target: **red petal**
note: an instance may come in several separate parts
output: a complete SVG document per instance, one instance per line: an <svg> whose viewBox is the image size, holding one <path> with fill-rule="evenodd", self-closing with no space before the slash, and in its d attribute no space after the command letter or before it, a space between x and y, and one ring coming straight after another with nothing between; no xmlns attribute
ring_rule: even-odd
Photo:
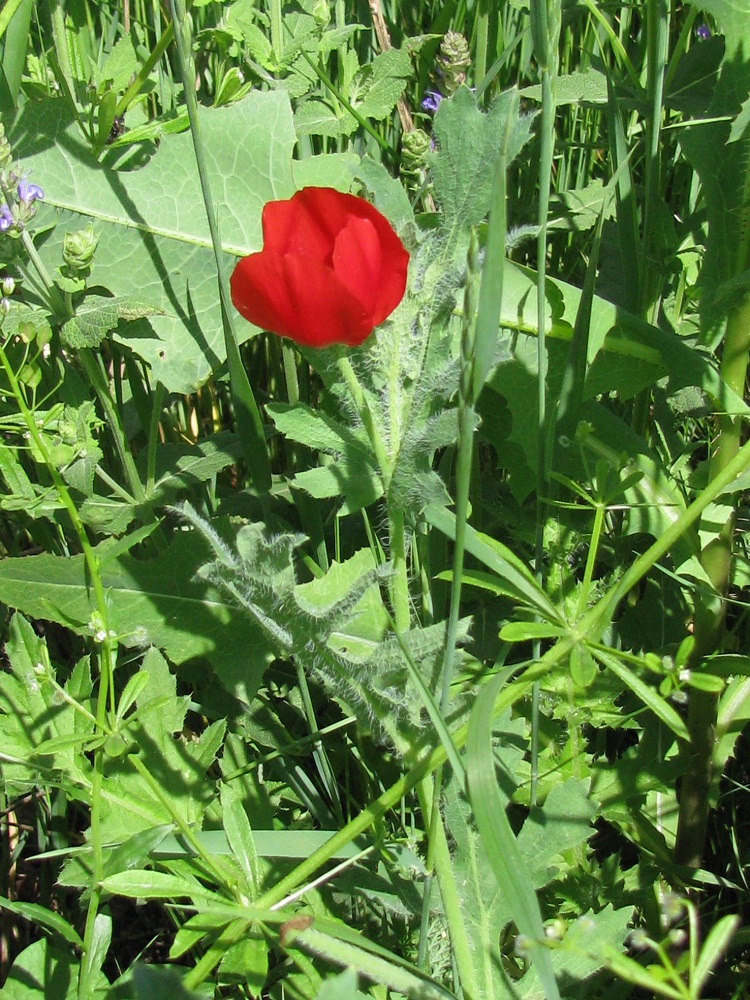
<svg viewBox="0 0 750 1000"><path fill-rule="evenodd" d="M264 251L244 259L237 265L231 281L233 302L244 317L257 325L312 347L339 342L357 346L401 302L405 289L409 256L387 219L363 199L328 188L304 188L288 200L268 203L263 210Z"/></svg>
<svg viewBox="0 0 750 1000"><path fill-rule="evenodd" d="M330 268L316 260L288 255L283 257L264 252L240 260L236 267L230 282L233 302L240 313L251 322L264 329L291 338L303 346L322 347L335 343L358 346L372 331L372 322L359 301L338 280Z"/></svg>
<svg viewBox="0 0 750 1000"><path fill-rule="evenodd" d="M378 298L382 260L381 245L375 228L370 219L351 217L337 237L333 254L333 269L338 279L361 303L367 315L372 318Z"/></svg>
<svg viewBox="0 0 750 1000"><path fill-rule="evenodd" d="M310 256L330 263L336 237L341 228L345 226L351 212L351 203L361 200L329 188L305 188L297 192L289 201L270 202L263 209L262 223L264 238L264 249L279 255L292 253L303 256Z"/></svg>

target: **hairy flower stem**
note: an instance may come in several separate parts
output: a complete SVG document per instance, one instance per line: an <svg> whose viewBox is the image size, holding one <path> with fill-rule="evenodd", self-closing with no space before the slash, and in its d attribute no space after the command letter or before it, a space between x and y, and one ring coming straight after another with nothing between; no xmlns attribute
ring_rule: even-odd
<svg viewBox="0 0 750 1000"><path fill-rule="evenodd" d="M393 575L390 588L396 631L402 633L408 631L410 624L410 603L406 554L406 532L403 511L388 507L390 557L393 565ZM387 501L393 470L393 459L388 455L383 438L365 394L348 358L342 355L337 361L339 370L345 382L372 446L383 484L383 491Z"/></svg>
<svg viewBox="0 0 750 1000"><path fill-rule="evenodd" d="M451 594L443 658L440 709L443 719L447 716L454 670L465 553L466 525L468 519L474 432L476 422L474 408L474 365L477 316L479 305L481 268L479 262L479 246L476 231L472 231L469 248L461 346L461 372L458 407L458 433L455 476L456 534L453 555ZM433 868L436 872L445 909L455 890L452 873L439 865L439 855L445 836L440 809L444 768L440 766L436 769L429 818L426 866L428 874L424 884L418 960L421 966L427 963L427 941ZM464 922L447 920L455 955L460 945L454 938L463 934ZM474 994L465 980L468 974L474 975L473 963L469 960L463 973L457 959L462 987L466 995ZM456 779L464 777L459 773Z"/></svg>
<svg viewBox="0 0 750 1000"><path fill-rule="evenodd" d="M678 863L698 867L702 862L708 818L711 787L714 775L714 754L719 694L692 689L689 696L687 725L690 735L686 770L682 780L675 857ZM694 645L688 660L688 669L706 669L706 658L721 648L726 610L726 595L732 568L732 541L736 503L720 501L712 511L711 522L716 534L701 553L701 561L714 589L712 593L697 592L694 625ZM730 313L723 348L721 370L722 378L727 387L741 396L744 391L750 347L750 295ZM718 416L719 430L716 449L710 459L709 482L725 471L740 451L743 419L724 413Z"/></svg>

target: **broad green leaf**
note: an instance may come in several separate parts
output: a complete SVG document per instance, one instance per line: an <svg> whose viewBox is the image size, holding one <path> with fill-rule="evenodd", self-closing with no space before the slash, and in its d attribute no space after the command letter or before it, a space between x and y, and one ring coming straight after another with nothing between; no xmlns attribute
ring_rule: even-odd
<svg viewBox="0 0 750 1000"><path fill-rule="evenodd" d="M105 778L101 822L101 837L107 843L123 843L138 830L174 823L175 814L192 826L199 828L204 811L215 795L215 784L206 774L222 744L226 723L220 719L189 739L182 736L189 704L189 696L177 697L175 677L159 652L152 647L144 657L143 667L148 679L138 697L136 712L129 722L128 736L136 748L139 760L153 780L149 782L127 759L106 757L104 764Z"/></svg>
<svg viewBox="0 0 750 1000"><path fill-rule="evenodd" d="M318 499L340 497L343 501L341 513L351 513L374 502L382 494L382 487L370 446L362 432L356 432L323 413L301 405L293 406L278 403L267 406L267 410L276 427L288 437L308 447L336 457L335 463L300 472L295 476L294 483Z"/></svg>
<svg viewBox="0 0 750 1000"><path fill-rule="evenodd" d="M345 625L332 633L329 641L334 648L356 660L358 648L364 657L369 656L374 646L382 641L388 626L388 617L377 585L374 581L352 611L351 616ZM341 563L333 561L327 573L323 577L295 587L295 595L299 605L318 613L333 606L367 573L374 571L375 562L371 549L359 549L355 555Z"/></svg>
<svg viewBox="0 0 750 1000"><path fill-rule="evenodd" d="M79 751L81 743L94 732L93 707L90 702L92 689L89 662L83 659L76 665L64 689L69 699L61 695L58 687L53 683L54 673L44 639L36 635L30 623L17 612L11 619L6 649L11 671L0 674L0 706L3 736L2 749L5 761L18 763L19 768L4 766L6 780L25 774L32 777L36 771L53 769L64 776L76 787L87 786L88 761ZM32 759L37 747L47 741L53 742L52 759ZM88 711L88 715L76 711L73 703L75 699Z"/></svg>
<svg viewBox="0 0 750 1000"><path fill-rule="evenodd" d="M555 104L558 106L570 104L605 104L607 100L607 79L604 74L589 66L585 72L576 71L569 74L562 74L557 77L555 83ZM520 92L520 96L534 100L541 103L541 84L523 88Z"/></svg>
<svg viewBox="0 0 750 1000"><path fill-rule="evenodd" d="M358 981L357 973L353 968L349 968L334 978L326 980L314 1000L361 1000L365 1000L366 995L357 989Z"/></svg>
<svg viewBox="0 0 750 1000"><path fill-rule="evenodd" d="M622 947L630 927L633 914L631 908L614 909L610 904L600 910L584 913L568 927L562 940L551 952L552 964L559 981L566 983L566 995L570 997L587 997L600 995L596 985L593 993L586 989L586 980L601 973L605 954L610 954ZM523 1000L546 1000L546 996L539 986L524 979L519 985L517 996Z"/></svg>
<svg viewBox="0 0 750 1000"><path fill-rule="evenodd" d="M487 115L479 111L475 98L468 88L462 87L453 97L442 101L434 119L434 132L437 148L432 164L435 196L444 214L444 226L449 230L477 225L489 211L493 174L486 166L496 162L505 131L505 119L517 107L517 97L510 91L496 97ZM530 137L533 116L515 116L507 142L506 162L510 163Z"/></svg>
<svg viewBox="0 0 750 1000"><path fill-rule="evenodd" d="M362 69L366 70L365 81L365 93L361 100L355 103L356 110L365 118L380 122L392 112L413 74L412 64L409 52L406 48L392 48L377 55L373 61Z"/></svg>
<svg viewBox="0 0 750 1000"><path fill-rule="evenodd" d="M195 657L206 656L227 689L248 702L253 698L270 658L269 648L247 615L240 614L234 602L194 575L207 555L205 545L192 533L178 532L169 547L154 560L141 561L128 554L102 565L102 582L109 601L113 625L124 645L139 648L150 645L161 648L173 663L179 664ZM94 609L83 556L63 557L44 554L30 557L5 559L0 564L0 600L32 617L59 622L83 634L90 634L89 622Z"/></svg>
<svg viewBox="0 0 750 1000"><path fill-rule="evenodd" d="M225 359L217 280L190 134L163 136L160 147L146 163L141 150L131 147L126 154L133 168L121 173L110 166L123 154L111 150L97 163L62 100L28 102L9 130L15 153L45 192L45 206L39 214L40 223L53 217L49 206L59 211L58 227L40 250L51 272L59 265L62 235L92 222L99 242L91 278L118 297L136 296L165 312L118 332L119 338L151 365L153 376L174 392L191 392ZM235 256L259 250L262 244L260 221L262 206L269 200L290 197L294 190L291 167L294 134L288 97L283 91L253 92L241 101L224 109L201 109L201 131L213 193L216 198L222 240L229 268ZM245 338L254 331L249 324L241 328Z"/></svg>
<svg viewBox="0 0 750 1000"><path fill-rule="evenodd" d="M150 501L163 505L174 501L180 493L193 486L210 480L225 468L237 462L241 455L241 445L238 436L228 431L221 431L193 445L170 443L161 444L156 452L154 492L148 497ZM145 449L139 456L139 466L145 479L147 456Z"/></svg>
<svg viewBox="0 0 750 1000"><path fill-rule="evenodd" d="M68 346L74 349L98 347L107 334L116 330L120 320L131 321L150 316L164 315L165 309L140 301L134 296L111 298L89 296L77 310L75 316L64 324L61 331L62 340Z"/></svg>
<svg viewBox="0 0 750 1000"><path fill-rule="evenodd" d="M137 963L133 971L132 978L135 991L133 1000L163 1000L168 997L172 1000L206 1000L206 992L196 992L189 990L183 985L181 974L174 968L163 966L156 966Z"/></svg>
<svg viewBox="0 0 750 1000"><path fill-rule="evenodd" d="M4 985L0 990L0 1000L48 1000L53 997L57 1000L78 1000L78 985L79 963L70 953L56 948L44 937L25 948L15 959ZM107 984L106 978L100 973L98 985Z"/></svg>

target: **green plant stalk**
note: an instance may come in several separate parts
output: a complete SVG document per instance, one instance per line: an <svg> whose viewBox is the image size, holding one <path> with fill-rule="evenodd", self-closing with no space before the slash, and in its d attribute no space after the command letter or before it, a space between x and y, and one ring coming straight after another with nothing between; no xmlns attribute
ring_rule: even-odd
<svg viewBox="0 0 750 1000"><path fill-rule="evenodd" d="M131 493L137 503L142 504L146 499L146 494L125 436L119 413L113 402L105 376L101 366L101 361L87 348L83 348L77 352L79 359L89 381L93 386L105 416ZM151 513L150 520L155 520L155 516Z"/></svg>
<svg viewBox="0 0 750 1000"><path fill-rule="evenodd" d="M429 834L429 850L431 858L427 871L430 882L433 871L437 879L450 938L453 958L462 992L465 1000L480 1000L474 963L467 935L462 905L446 835L440 814L439 801L442 791L439 779L444 765L440 764L435 770L434 793L425 779L416 786L423 815L431 817L431 828ZM419 946L420 968L425 964L426 950L426 931L429 927L429 890L425 887Z"/></svg>
<svg viewBox="0 0 750 1000"><path fill-rule="evenodd" d="M653 231L661 178L661 124L669 28L669 15L665 0L647 0L647 93L649 112L646 121L645 192L640 279L641 300L639 314L653 323L659 308L658 286L661 276L653 258Z"/></svg>
<svg viewBox="0 0 750 1000"><path fill-rule="evenodd" d="M283 45L282 36L283 17L282 15L281 0L268 0L269 12L271 49L277 64L281 63Z"/></svg>
<svg viewBox="0 0 750 1000"><path fill-rule="evenodd" d="M739 476L750 467L750 442L746 442L738 453L682 514L626 571L621 578L577 624L573 633L563 636L535 662L526 668L521 676L501 690L494 704L493 717L497 716L527 694L534 683L567 658L576 643L600 635L621 601L671 548L681 536L696 523L705 509ZM343 848L366 831L399 802L427 776L447 760L447 752L442 745L432 748L422 743L413 750L417 758L409 771L257 901L257 908L269 908L294 891ZM466 744L468 725L463 725L453 735L454 746L459 750Z"/></svg>
<svg viewBox="0 0 750 1000"><path fill-rule="evenodd" d="M62 72L71 94L74 96L72 67L70 60L65 23L65 17L62 0L52 0L50 12L55 51L59 67Z"/></svg>
<svg viewBox="0 0 750 1000"><path fill-rule="evenodd" d="M233 921L224 928L221 933L202 956L196 964L186 975L183 980L183 986L185 990L194 990L209 976L224 957L229 948L247 936L250 921L241 919Z"/></svg>
<svg viewBox="0 0 750 1000"><path fill-rule="evenodd" d="M598 503L595 508L595 515L584 574L577 604L576 618L580 617L587 607L599 545L604 525L604 520L606 512L606 504Z"/></svg>
<svg viewBox="0 0 750 1000"><path fill-rule="evenodd" d="M474 397L474 372L475 344L480 292L479 247L476 232L472 231L468 255L467 282L464 297L464 309L461 346L461 374L458 405L458 432L455 476L456 488L456 530L454 546L450 600L441 673L440 713L444 719L447 715L453 678L464 565L475 420L475 412L471 404ZM429 816L426 864L427 873L431 876L435 862L435 851L444 835L440 810L442 791L443 770L441 765L435 773L431 812L424 814ZM423 926L420 934L419 953L420 967L426 960L425 922L429 913L432 877L425 879L423 895ZM463 767L454 777L465 781ZM449 923L450 932L453 936L453 926ZM445 894L440 882L441 895ZM494 277L488 273L487 279Z"/></svg>
<svg viewBox="0 0 750 1000"><path fill-rule="evenodd" d="M97 724L102 731L107 731L107 702L114 689L113 681L115 660L115 645L110 634L108 610L97 557L88 539L85 528L65 483L51 459L45 442L25 401L22 389L7 357L4 347L0 347L0 361L30 436L43 459L56 490L76 532L87 566L99 618L104 635L101 646L96 716ZM92 995L91 978L95 970L88 965L87 956L91 956L95 924L101 898L100 885L104 870L100 823L103 748L98 748L94 753L94 767L92 780L90 814L93 875L83 939L83 960L81 964L78 988L79 1000L87 1000Z"/></svg>
<svg viewBox="0 0 750 1000"><path fill-rule="evenodd" d="M272 483L268 451L260 413L242 361L232 318L233 310L230 291L223 264L222 251L214 200L211 193L201 135L197 101L192 80L192 59L186 21L185 0L169 0L175 31L175 49L181 76L198 171L217 270L219 290L222 310L222 321L232 397L244 458L250 471L254 486L264 506L268 507L268 493Z"/></svg>
<svg viewBox="0 0 750 1000"><path fill-rule="evenodd" d="M315 63L303 49L300 54L314 71L321 81L331 93L352 116L356 119L358 123L378 144L383 151L390 152L391 146L373 127L367 119L363 117L343 95L319 65Z"/></svg>
<svg viewBox="0 0 750 1000"><path fill-rule="evenodd" d="M598 23L608 37L618 65L624 68L630 79L630 84L636 92L640 90L640 82L638 74L623 45L610 22L594 0L582 0L583 5Z"/></svg>
<svg viewBox="0 0 750 1000"><path fill-rule="evenodd" d="M343 818L340 801L337 792L337 782L325 746L321 740L317 739L313 744L312 752L331 803L332 810L337 822L343 822ZM319 728L304 668L300 657L294 656L294 663L305 716L311 733L319 732Z"/></svg>
<svg viewBox="0 0 750 1000"><path fill-rule="evenodd" d="M126 112L132 102L139 94L142 86L148 79L151 73L174 38L174 27L171 21L164 30L156 44L141 68L138 72L118 103L115 110L115 116L121 116ZM187 3L188 11L192 3Z"/></svg>
<svg viewBox="0 0 750 1000"><path fill-rule="evenodd" d="M175 825L187 842L206 866L213 874L217 882L227 892L239 901L237 891L220 867L216 864L190 826L175 808L173 802L156 779L152 775L137 754L129 754L127 759L129 764L134 768L147 784L151 792L170 814Z"/></svg>
<svg viewBox="0 0 750 1000"><path fill-rule="evenodd" d="M662 279L659 263L655 258L654 223L658 206L661 175L661 158L660 151L662 111L669 28L669 16L665 0L647 0L647 95L649 111L646 121L645 178L645 197L639 268L639 315L652 322L656 320L660 306L659 285ZM651 389L644 389L636 397L633 408L632 427L641 437L646 435L651 401Z"/></svg>
<svg viewBox="0 0 750 1000"><path fill-rule="evenodd" d="M484 80L486 74L489 28L489 2L480 2L477 6L477 16L475 24L476 39L475 56L473 62L474 82L479 83Z"/></svg>
<svg viewBox="0 0 750 1000"><path fill-rule="evenodd" d="M713 779L715 738L720 694L692 689L689 696L687 724L691 740L681 790L675 856L676 863L698 867L702 864L709 810L709 793ZM717 534L701 552L701 562L716 593L707 598L699 592L696 602L694 626L694 646L688 659L688 669L701 669L708 655L720 648L723 633L727 590L731 574L735 504L728 503L719 508L725 519ZM722 356L721 373L724 383L740 396L744 390L750 349L750 296L729 314ZM710 460L709 479L710 484L736 461L740 448L743 420L724 413L718 417L719 429L716 448Z"/></svg>
<svg viewBox="0 0 750 1000"><path fill-rule="evenodd" d="M539 581L543 586L544 529L545 525L544 506L549 478L549 456L548 452L546 383L548 363L546 339L546 271L547 231L555 138L555 86L557 73L560 24L559 0L531 0L530 7L531 28L535 55L541 71L542 110L540 131L541 145L540 154L537 259L537 306L538 328L537 353L537 445L535 571ZM538 774L538 737L539 691L535 689L533 695L531 733L531 775L530 802L535 805ZM539 642L534 642L534 655L538 659L541 648Z"/></svg>
<svg viewBox="0 0 750 1000"><path fill-rule="evenodd" d="M113 403L103 371L90 349L81 349L78 353L79 359L89 380L93 385L112 435L128 485L131 494L138 503L145 501L146 496L124 433L119 413ZM71 317L74 313L69 297L62 295L52 281L46 268L37 251L30 234L24 229L21 234L22 241L27 254L47 292L52 310L62 316ZM8 193L3 185L3 192L7 199ZM151 513L150 520L155 520L155 516Z"/></svg>
<svg viewBox="0 0 750 1000"><path fill-rule="evenodd" d="M159 382L153 392L151 418L149 429L147 460L146 491L147 497L153 493L155 481L158 438L158 430L162 412L162 408L165 395L165 387Z"/></svg>

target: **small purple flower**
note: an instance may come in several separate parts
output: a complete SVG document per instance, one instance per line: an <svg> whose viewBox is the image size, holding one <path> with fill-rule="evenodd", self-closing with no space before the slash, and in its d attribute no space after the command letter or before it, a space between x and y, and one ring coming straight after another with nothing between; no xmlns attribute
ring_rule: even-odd
<svg viewBox="0 0 750 1000"><path fill-rule="evenodd" d="M0 232L4 233L14 226L16 221L14 218L8 205L4 203L0 207Z"/></svg>
<svg viewBox="0 0 750 1000"><path fill-rule="evenodd" d="M24 176L17 185L17 192L19 200L26 208L35 201L44 199L44 193L40 187L31 183Z"/></svg>
<svg viewBox="0 0 750 1000"><path fill-rule="evenodd" d="M697 27L695 32L697 37L702 40L708 40L711 36L711 32L709 28L706 24L702 24Z"/></svg>
<svg viewBox="0 0 750 1000"><path fill-rule="evenodd" d="M422 102L422 108L425 112L434 114L438 109L443 97L443 96L439 91L427 90Z"/></svg>

